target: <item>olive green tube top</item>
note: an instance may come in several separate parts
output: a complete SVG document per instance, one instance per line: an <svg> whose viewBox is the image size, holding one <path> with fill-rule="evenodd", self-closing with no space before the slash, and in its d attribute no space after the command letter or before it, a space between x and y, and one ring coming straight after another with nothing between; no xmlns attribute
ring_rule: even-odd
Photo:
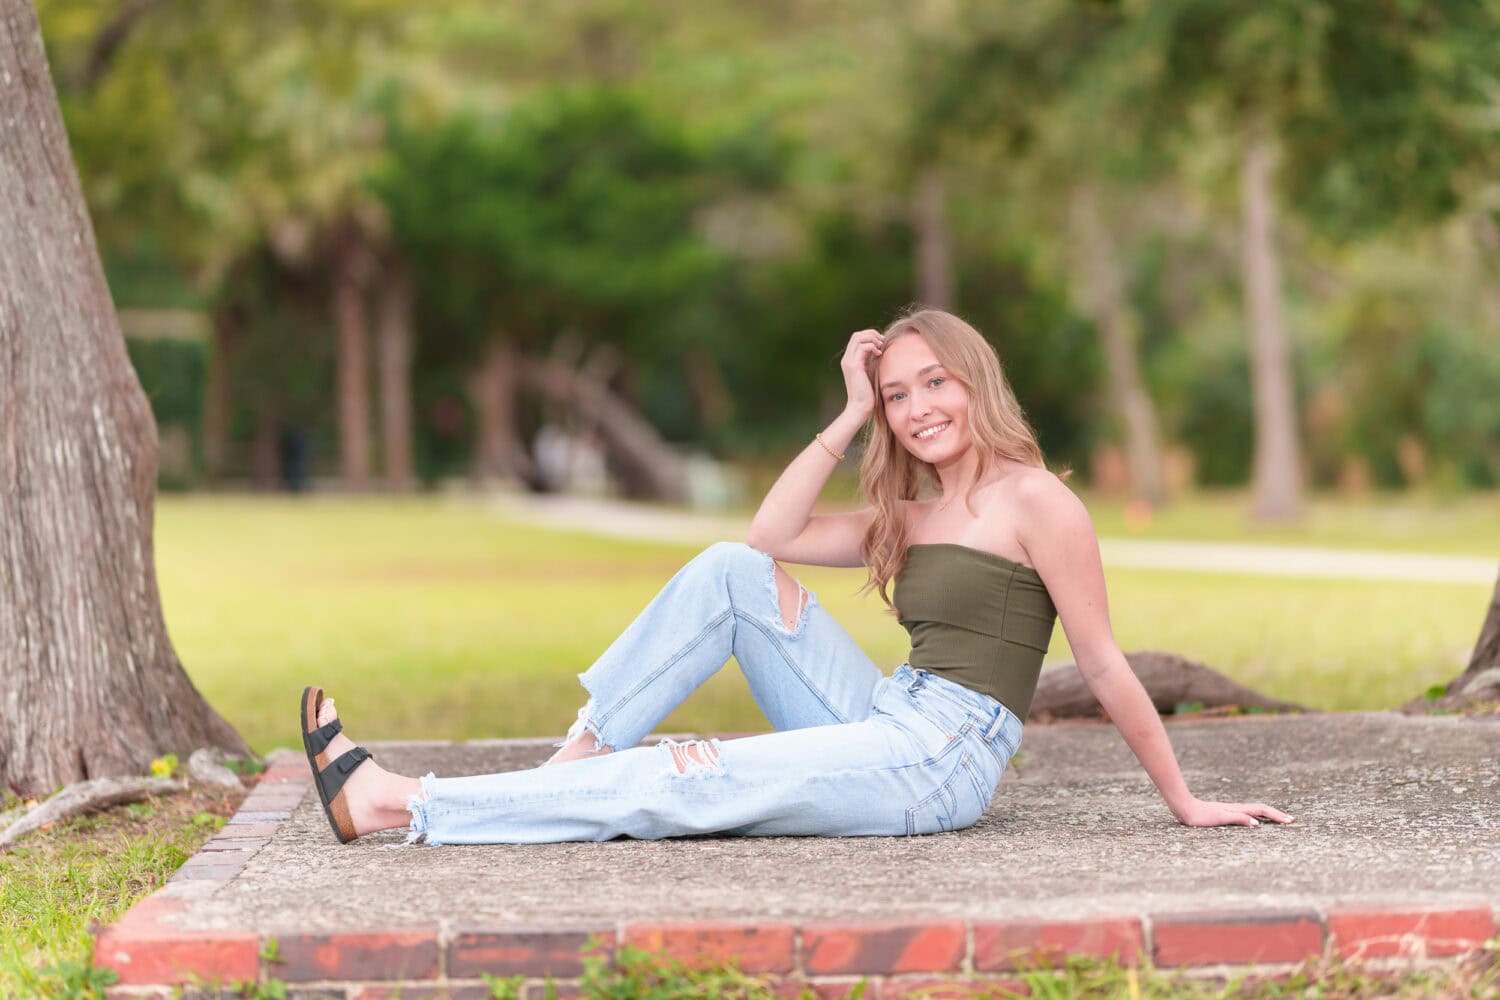
<svg viewBox="0 0 1500 1000"><path fill-rule="evenodd" d="M953 543L922 543L909 545L905 564L897 576L893 596L900 623L911 636L910 664L996 698L1021 720L1026 719L1056 618L1056 610L1037 571L988 552Z"/></svg>

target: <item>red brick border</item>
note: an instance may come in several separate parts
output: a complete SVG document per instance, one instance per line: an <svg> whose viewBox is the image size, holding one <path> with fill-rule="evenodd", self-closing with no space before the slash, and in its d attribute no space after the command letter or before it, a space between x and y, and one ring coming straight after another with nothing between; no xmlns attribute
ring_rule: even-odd
<svg viewBox="0 0 1500 1000"><path fill-rule="evenodd" d="M1259 911L1200 911L1151 915L1155 963L1160 966L1197 965L1225 963L1240 964L1275 962L1296 962L1321 955L1324 945L1325 927L1319 914L1311 910L1268 910Z"/></svg>
<svg viewBox="0 0 1500 1000"><path fill-rule="evenodd" d="M1484 908L1441 910L1415 909L1403 910L1369 907L1343 907L1329 910L1328 931L1341 958L1352 960L1387 957L1419 958L1456 955L1476 950L1500 931L1496 915Z"/></svg>
<svg viewBox="0 0 1500 1000"><path fill-rule="evenodd" d="M960 970L967 950L968 927L961 921L937 922L873 922L813 924L802 928L803 965L808 974L891 974L921 972L955 972Z"/></svg>
<svg viewBox="0 0 1500 1000"><path fill-rule="evenodd" d="M459 930L447 945L446 972L451 978L477 978L483 973L504 977L519 975L565 979L577 978L583 974L583 958L587 955L598 955L612 958L617 935L613 928L584 931L573 929L550 930L535 928L520 928L513 930ZM602 948L586 951L591 939L604 943Z"/></svg>
<svg viewBox="0 0 1500 1000"><path fill-rule="evenodd" d="M1129 917L1062 921L1033 921L975 922L973 928L973 966L978 971L1012 971L1044 964L1057 965L1065 956L1074 955L1116 960L1122 965L1135 967L1146 948L1145 928L1142 919Z"/></svg>
<svg viewBox="0 0 1500 1000"><path fill-rule="evenodd" d="M685 922L668 924L629 923L621 929L618 941L646 951L667 955L688 965L698 967L734 961L741 970L749 974L790 973L794 968L795 928L789 924L708 922Z"/></svg>
<svg viewBox="0 0 1500 1000"><path fill-rule="evenodd" d="M606 958L625 945L671 956L691 965L732 960L747 974L773 977L778 993L795 998L804 988L827 1000L845 998L863 980L867 1000L900 1000L909 996L962 997L1000 989L1025 991L1015 972L1079 954L1137 966L1146 955L1159 966L1297 962L1331 952L1347 960L1450 957L1478 950L1500 930L1500 910L1479 905L1415 907L1405 904L1286 909L1128 914L1060 920L950 920L818 922L639 922L560 928L409 928L275 936L245 932L184 930L179 921L208 882L231 880L268 843L312 787L306 760L286 756L267 771L223 829L176 873L169 884L141 901L112 926L95 928L94 962L120 975L113 997L168 996L170 986L276 978L321 995L363 1000L446 996L452 1000L490 996L479 974L528 977L527 997L542 997L543 976L555 979L561 998L578 995L584 949L591 937Z"/></svg>

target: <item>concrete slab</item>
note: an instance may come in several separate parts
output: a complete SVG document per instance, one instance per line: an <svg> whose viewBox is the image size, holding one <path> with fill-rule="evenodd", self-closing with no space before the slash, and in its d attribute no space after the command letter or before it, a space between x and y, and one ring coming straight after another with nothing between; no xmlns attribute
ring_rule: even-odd
<svg viewBox="0 0 1500 1000"><path fill-rule="evenodd" d="M298 763L281 763L243 807L255 831L232 875L222 874L224 844L210 845L185 877L143 904L150 924L125 920L110 931L124 956L131 936L199 942L242 935L315 940L411 928L440 953L458 936L494 929L606 929L625 937L631 926L692 925L799 929L803 962L816 925L882 922L968 933L953 969L973 972L986 922L1044 928L1120 918L1147 951L1199 947L1202 926L1276 925L1316 952L1341 914L1368 912L1406 928L1401 912L1439 914L1469 944L1493 935L1500 898L1500 719L1350 713L1172 722L1168 728L1191 788L1203 798L1268 802L1298 817L1292 825L1192 830L1177 824L1112 726L1074 723L1028 726L1020 754L980 824L956 833L914 838L703 838L513 846L405 846L394 832L338 846L310 790L285 819L273 819L262 804L296 795ZM386 766L405 773L469 774L534 766L552 751L546 740L389 744L375 748ZM1233 930L1203 961L1234 961L1232 942L1245 938Z"/></svg>

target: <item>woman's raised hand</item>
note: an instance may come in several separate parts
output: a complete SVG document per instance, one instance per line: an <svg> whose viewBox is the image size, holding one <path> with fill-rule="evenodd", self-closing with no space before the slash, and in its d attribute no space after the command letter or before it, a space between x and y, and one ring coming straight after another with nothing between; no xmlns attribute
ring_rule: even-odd
<svg viewBox="0 0 1500 1000"><path fill-rule="evenodd" d="M867 329L854 333L851 337L841 362L848 398L846 410L856 413L863 418L869 416L875 406L876 398L869 364L870 358L880 356L882 345L882 336L877 330Z"/></svg>

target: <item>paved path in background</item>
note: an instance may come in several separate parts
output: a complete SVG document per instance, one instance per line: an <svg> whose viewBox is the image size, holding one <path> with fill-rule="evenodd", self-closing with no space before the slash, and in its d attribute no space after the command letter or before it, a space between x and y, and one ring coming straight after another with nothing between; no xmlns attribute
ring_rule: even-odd
<svg viewBox="0 0 1500 1000"><path fill-rule="evenodd" d="M1468 557L1256 544L1105 538L1101 539L1101 553L1106 567L1326 579L1344 579L1473 584L1493 584L1500 557ZM506 494L489 501L498 514L532 524L611 537L692 544L744 538L748 522L742 519L701 514L605 499Z"/></svg>

